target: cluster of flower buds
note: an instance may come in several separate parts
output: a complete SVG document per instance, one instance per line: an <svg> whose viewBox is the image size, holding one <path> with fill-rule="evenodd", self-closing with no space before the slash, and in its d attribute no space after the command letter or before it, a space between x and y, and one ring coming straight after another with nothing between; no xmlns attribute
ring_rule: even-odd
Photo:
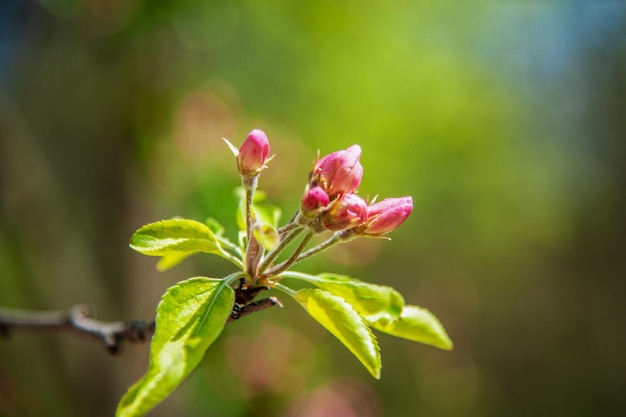
<svg viewBox="0 0 626 417"><path fill-rule="evenodd" d="M365 200L356 193L363 177L363 168L360 162L361 149L357 144L317 159L308 179L299 210L289 223L279 228L275 225L262 222L255 212L253 202L259 176L269 160L270 147L266 134L258 129L253 129L239 149L224 139L235 156L245 195L245 229L247 241L243 265L250 277L265 279L282 273L294 264L336 244L360 237L382 237L399 227L411 213L413 206L411 197L389 198L378 202ZM275 264L279 256L303 231L307 232L289 258ZM334 232L327 241L305 251L309 242L314 235L326 231Z"/></svg>
<svg viewBox="0 0 626 417"><path fill-rule="evenodd" d="M356 144L347 149L332 153L318 160L310 174L308 183L303 197L301 201L301 213L308 219L319 219L325 229L333 231L352 230L358 235L371 236L382 236L394 230L404 222L411 212L413 207L411 197L391 198L370 205L362 198L355 193L361 182L363 172L363 168L360 162L361 148Z"/></svg>
<svg viewBox="0 0 626 417"><path fill-rule="evenodd" d="M356 194L363 175L363 168L360 162L361 148L357 145L353 145L346 149L334 152L319 159L310 173L308 183L301 201L301 211L306 223L320 225L322 230L338 231L351 230L357 235L366 236L383 236L399 227L411 213L413 206L411 197L391 198L370 204ZM238 169L243 178L255 178L266 166L270 150L268 138L262 130L254 129L248 135L244 142L238 150L228 143L236 157Z"/></svg>

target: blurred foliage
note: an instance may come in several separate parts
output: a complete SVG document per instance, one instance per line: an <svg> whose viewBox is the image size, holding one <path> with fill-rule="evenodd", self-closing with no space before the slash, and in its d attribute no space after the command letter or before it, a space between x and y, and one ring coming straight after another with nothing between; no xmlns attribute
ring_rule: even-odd
<svg viewBox="0 0 626 417"><path fill-rule="evenodd" d="M252 127L265 129L277 156L260 180L271 201L282 205L286 217L295 209L317 149L327 153L357 143L363 147L363 195L413 196L416 210L390 242L354 242L304 266L312 272L335 271L397 287L410 302L428 307L444 322L456 346L452 354L379 335L385 355L382 380L373 382L344 348L307 316L272 309L229 326L192 377L150 415L283 416L337 415L520 416L620 416L626 414L626 331L625 187L626 4L620 1L450 2L312 2L84 0L4 1L0 5L0 305L60 310L80 301L94 303L103 319L152 318L162 291L176 281L194 275L222 276L231 271L225 261L202 258L158 274L153 261L127 249L128 237L143 223L178 215L202 221L210 215L235 231L233 188L239 184L233 159L220 139L224 136L238 145ZM0 416L110 415L123 392L146 370L147 347L129 346L120 358L111 358L99 345L69 336L17 334L0 346Z"/></svg>

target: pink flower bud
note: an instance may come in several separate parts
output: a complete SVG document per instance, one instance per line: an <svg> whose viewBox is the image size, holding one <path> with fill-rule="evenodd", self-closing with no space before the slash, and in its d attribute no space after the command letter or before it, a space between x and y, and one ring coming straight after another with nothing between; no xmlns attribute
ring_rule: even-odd
<svg viewBox="0 0 626 417"><path fill-rule="evenodd" d="M345 194L341 197L332 203L328 210L323 215L322 220L323 224L327 229L335 231L350 229L362 225L367 219L367 204L362 198L355 194Z"/></svg>
<svg viewBox="0 0 626 417"><path fill-rule="evenodd" d="M361 148L357 145L353 145L347 149L329 154L318 161L314 169L313 176L314 185L319 185L324 188L331 199L340 194L345 194L352 193L359 187L363 173L363 168L359 161L361 154Z"/></svg>
<svg viewBox="0 0 626 417"><path fill-rule="evenodd" d="M329 203L329 196L321 187L317 186L318 187L314 187L307 191L302 199L301 204L302 211L305 216L313 218L317 216Z"/></svg>
<svg viewBox="0 0 626 417"><path fill-rule="evenodd" d="M385 199L369 206L367 210L368 215L368 219L362 234L369 235L379 236L384 235L394 230L404 222L413 209L412 198L408 196L406 197Z"/></svg>
<svg viewBox="0 0 626 417"><path fill-rule="evenodd" d="M246 139L239 149L239 153L237 157L238 168L240 173L247 176L253 176L258 174L262 168L269 154L270 150L269 142L267 136L262 130L254 129L248 135Z"/></svg>

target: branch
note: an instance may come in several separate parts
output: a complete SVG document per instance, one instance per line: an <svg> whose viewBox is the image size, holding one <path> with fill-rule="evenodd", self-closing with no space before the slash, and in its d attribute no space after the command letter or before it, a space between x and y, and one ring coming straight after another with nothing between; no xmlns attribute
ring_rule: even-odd
<svg viewBox="0 0 626 417"><path fill-rule="evenodd" d="M134 343L141 343L149 340L154 332L155 323L137 320L108 322L98 320L93 317L93 309L88 305L77 305L66 311L35 311L0 308L0 336L8 337L13 330L46 331L70 331L89 336L102 342L107 350L113 354L119 354L122 340Z"/></svg>
<svg viewBox="0 0 626 417"><path fill-rule="evenodd" d="M227 323L237 320L241 318L259 311L261 311L274 306L277 305L282 308L283 306L281 302L275 297L269 297L245 305L235 304L232 311Z"/></svg>
<svg viewBox="0 0 626 417"><path fill-rule="evenodd" d="M66 311L35 311L15 309L0 308L0 338L8 338L13 330L40 331L68 331L89 336L103 343L106 349L112 354L120 354L122 342L137 343L143 343L150 340L155 330L155 322L135 320L109 322L98 320L93 317L93 309L88 305L77 305ZM235 304L227 323L256 312L278 305L283 306L275 297L270 297L245 305Z"/></svg>

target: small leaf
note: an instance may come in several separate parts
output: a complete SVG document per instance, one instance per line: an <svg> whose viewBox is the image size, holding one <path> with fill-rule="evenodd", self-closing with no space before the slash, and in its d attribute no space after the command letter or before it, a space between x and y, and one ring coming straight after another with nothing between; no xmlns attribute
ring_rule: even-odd
<svg viewBox="0 0 626 417"><path fill-rule="evenodd" d="M254 236L258 242L262 245L264 249L270 251L277 247L280 242L280 237L276 229L272 226L268 224L257 224L253 229Z"/></svg>
<svg viewBox="0 0 626 417"><path fill-rule="evenodd" d="M305 289L295 293L294 297L310 315L343 343L359 360L376 379L380 379L381 359L378 344L366 321L342 298L320 289Z"/></svg>
<svg viewBox="0 0 626 417"><path fill-rule="evenodd" d="M225 138L222 138L222 139L226 144L229 148L235 157L237 157L239 153L239 151L237 147L236 147L229 141Z"/></svg>
<svg viewBox="0 0 626 417"><path fill-rule="evenodd" d="M233 193L236 198L245 205L245 191L243 187L239 186L239 187L234 188ZM254 194L253 197L253 202L257 202L264 201L267 197L266 193L262 190L256 189Z"/></svg>
<svg viewBox="0 0 626 417"><path fill-rule="evenodd" d="M143 226L132 235L130 242L130 247L140 253L151 256L163 256L178 252L195 252L220 253L216 238L209 227L199 222L191 220L178 218L174 218L153 223Z"/></svg>
<svg viewBox="0 0 626 417"><path fill-rule="evenodd" d="M275 228L277 228L282 214L282 212L280 208L276 206L265 204L259 204L255 203L253 206L255 217L258 222L262 224L270 225Z"/></svg>
<svg viewBox="0 0 626 417"><path fill-rule="evenodd" d="M215 236L221 237L224 233L225 232L225 228L215 219L211 217L210 217L206 219L205 223L207 226Z"/></svg>
<svg viewBox="0 0 626 417"><path fill-rule="evenodd" d="M157 270L162 272L171 268L177 265L183 261L190 256L198 252L174 252L174 253L167 255L161 257L157 263Z"/></svg>
<svg viewBox="0 0 626 417"><path fill-rule="evenodd" d="M246 232L246 195L243 187L238 187L234 189L234 194L238 201L238 206L236 212L236 221L239 229ZM266 194L262 190L256 189L252 197L253 201L253 205L261 201L265 200ZM253 221L254 219L254 209L252 213Z"/></svg>
<svg viewBox="0 0 626 417"><path fill-rule="evenodd" d="M278 225L282 212L279 207L267 204L261 203L260 202L265 200L266 194L262 191L257 189L253 195L252 214L253 221L258 223L270 225L275 228L278 228ZM240 230L246 230L245 208L246 204L245 193L242 187L235 188L235 196L239 199L238 208L236 214L236 218L237 224Z"/></svg>
<svg viewBox="0 0 626 417"><path fill-rule="evenodd" d="M343 275L326 273L318 275L312 275L293 272L283 274L287 277L301 279L311 283L322 289L341 297L350 304L363 316L370 320L374 320L379 316L383 315L393 317L399 317L404 305L404 300L401 294L392 287L368 283L348 276Z"/></svg>
<svg viewBox="0 0 626 417"><path fill-rule="evenodd" d="M234 302L234 292L226 280L219 280L197 277L182 282L170 288L163 297L157 309L156 330L151 343L149 368L146 374L128 390L119 403L115 417L136 417L143 416L168 396L199 363L207 349L220 334L231 312Z"/></svg>
<svg viewBox="0 0 626 417"><path fill-rule="evenodd" d="M394 336L404 338L410 340L427 344L441 349L450 350L453 348L453 343L439 320L429 310L416 306L408 305L403 308L401 316L397 319L390 317L382 317L375 321L370 321L371 325L376 329Z"/></svg>

